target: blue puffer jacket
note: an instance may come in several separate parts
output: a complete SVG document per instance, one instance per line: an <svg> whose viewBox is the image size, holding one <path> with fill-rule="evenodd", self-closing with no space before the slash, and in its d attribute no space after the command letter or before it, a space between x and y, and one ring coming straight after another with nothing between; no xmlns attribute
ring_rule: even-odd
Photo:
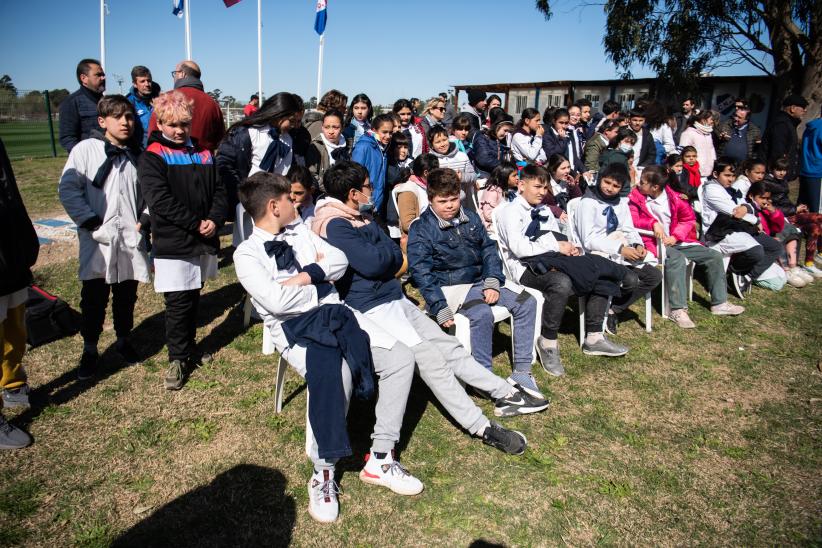
<svg viewBox="0 0 822 548"><path fill-rule="evenodd" d="M470 154L469 155L474 162L477 168L482 172L489 173L503 161L511 161L510 154L510 148L504 143L490 138L483 132L477 132L473 140Z"/></svg>
<svg viewBox="0 0 822 548"><path fill-rule="evenodd" d="M387 163L386 153L373 135L365 133L357 142L354 146L351 157L351 160L360 164L367 169L369 173L370 183L373 189L372 201L375 205L375 209L380 217L384 217L383 201Z"/></svg>
<svg viewBox="0 0 822 548"><path fill-rule="evenodd" d="M151 102L154 97L145 98L138 93L133 86L126 97L132 104L135 110L138 124L135 124L135 138L142 149L145 149L149 135L148 127L153 109Z"/></svg>
<svg viewBox="0 0 822 548"><path fill-rule="evenodd" d="M468 220L454 227L441 228L440 220L429 207L421 215L410 227L407 246L409 269L413 283L420 291L428 306L430 313L436 316L448 304L440 287L463 284L472 284L492 278L498 280L501 287L504 283L501 260L494 241L490 239L482 221L476 213L463 209L460 215Z"/></svg>

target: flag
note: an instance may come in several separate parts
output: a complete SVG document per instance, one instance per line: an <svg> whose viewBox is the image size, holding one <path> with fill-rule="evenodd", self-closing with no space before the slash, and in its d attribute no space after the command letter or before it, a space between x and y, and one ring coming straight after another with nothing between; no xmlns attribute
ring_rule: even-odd
<svg viewBox="0 0 822 548"><path fill-rule="evenodd" d="M223 0L225 7L229 8L230 7L240 2L242 0Z"/></svg>
<svg viewBox="0 0 822 548"><path fill-rule="evenodd" d="M322 36L324 32L326 26L327 16L327 0L317 0L317 7L315 21L314 25L314 29L318 34Z"/></svg>
<svg viewBox="0 0 822 548"><path fill-rule="evenodd" d="M185 0L172 0L173 9L172 13L178 17L178 18L182 18L184 14L184 4Z"/></svg>

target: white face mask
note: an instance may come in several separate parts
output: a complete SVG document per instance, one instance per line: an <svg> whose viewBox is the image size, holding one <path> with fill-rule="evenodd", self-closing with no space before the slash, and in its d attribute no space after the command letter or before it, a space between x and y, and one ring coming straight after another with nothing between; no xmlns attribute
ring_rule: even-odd
<svg viewBox="0 0 822 548"><path fill-rule="evenodd" d="M619 150L625 153L626 153L630 152L633 148L633 146L629 144L623 143L622 142L619 146Z"/></svg>

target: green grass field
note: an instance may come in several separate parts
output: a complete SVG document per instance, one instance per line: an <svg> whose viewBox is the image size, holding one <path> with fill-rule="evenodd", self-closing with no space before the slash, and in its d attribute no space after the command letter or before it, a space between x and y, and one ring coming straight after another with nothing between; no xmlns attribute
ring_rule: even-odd
<svg viewBox="0 0 822 548"><path fill-rule="evenodd" d="M742 303L747 312L736 319L710 316L705 289L698 283L690 314L699 328L683 331L656 315L652 335L633 319L621 324L617 340L632 347L625 359L584 357L576 344L574 311L569 310L559 338L568 375L555 380L535 367L536 378L553 402L548 412L504 421L527 435L530 448L520 457L507 456L464 434L445 416L422 383L414 381L398 450L403 463L426 485L419 497L400 497L356 478L374 420L373 403L353 401L348 424L355 455L341 462L341 520L322 526L308 517L306 484L311 467L304 453L306 396L301 379L289 371L282 414L274 414L275 356L261 355L262 324L243 329L240 303L244 294L230 262L224 260L218 278L204 287L197 338L205 349L216 350L214 363L195 371L181 392L167 392L162 386L165 358L162 296L140 285L133 343L146 361L128 368L108 346L115 342L109 313L100 347L105 366L96 383L77 383L74 370L83 345L78 335L32 350L24 359L33 390L31 411L5 410L6 416L32 433L36 442L28 449L4 453L0 465L0 546L330 546L517 546L674 545L822 545L822 313L822 279L806 289L771 292L756 288ZM76 259L69 250L63 259L35 269L38 283L79 307L80 291ZM494 338L494 369L502 376L510 373L508 328L503 325ZM46 181L59 171L52 161L14 162L14 167ZM56 209L44 182L29 207L45 212ZM491 401L474 399L488 415L494 411ZM642 299L632 309L642 316Z"/></svg>
<svg viewBox="0 0 822 548"><path fill-rule="evenodd" d="M11 159L52 157L52 151L48 121L16 121L14 122L0 122L0 138L2 138ZM57 140L55 143L58 155L67 156ZM54 124L55 140L57 139L58 129L56 121Z"/></svg>

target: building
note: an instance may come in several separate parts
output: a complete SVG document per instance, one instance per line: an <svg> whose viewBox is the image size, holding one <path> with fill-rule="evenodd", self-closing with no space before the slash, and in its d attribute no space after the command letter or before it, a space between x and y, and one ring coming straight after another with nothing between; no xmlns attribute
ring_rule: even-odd
<svg viewBox="0 0 822 548"><path fill-rule="evenodd" d="M637 100L643 97L655 98L670 106L674 112L679 110L679 98L657 96L657 78L642 78L636 79L592 80L578 81L567 80L563 81L496 84L462 84L453 86L457 97L460 92L476 89L501 95L504 109L516 118L526 108L535 108L541 111L547 108L568 105L581 98L591 100L595 111L599 110L604 102L609 99L617 101L624 111L632 108ZM770 114L773 82L769 76L707 76L700 79L701 92L696 98L700 108L710 108L720 111L724 118L733 113L735 97L746 97L752 109L752 120L759 128L764 128Z"/></svg>

